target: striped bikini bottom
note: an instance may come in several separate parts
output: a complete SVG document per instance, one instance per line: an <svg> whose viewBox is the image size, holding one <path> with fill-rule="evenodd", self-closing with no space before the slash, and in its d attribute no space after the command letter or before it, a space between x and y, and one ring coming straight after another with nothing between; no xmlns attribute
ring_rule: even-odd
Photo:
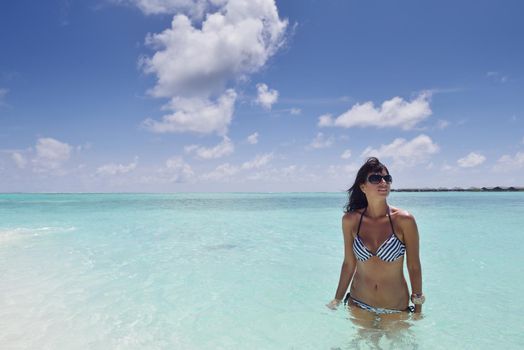
<svg viewBox="0 0 524 350"><path fill-rule="evenodd" d="M374 307L352 297L351 296L348 292L344 300L344 305L347 305L350 301L357 306L364 310L375 313L376 314L392 314L404 312L414 312L414 306L410 306L405 310L388 309L386 308Z"/></svg>

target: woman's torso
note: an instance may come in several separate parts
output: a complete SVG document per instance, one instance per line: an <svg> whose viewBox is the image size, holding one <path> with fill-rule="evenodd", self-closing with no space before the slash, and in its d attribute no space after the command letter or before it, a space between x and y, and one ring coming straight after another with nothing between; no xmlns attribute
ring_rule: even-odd
<svg viewBox="0 0 524 350"><path fill-rule="evenodd" d="M402 229L394 222L399 210L395 208L391 208L389 217L374 219L362 215L364 208L354 213L359 220L352 233L355 240L360 240L353 243L358 247L355 253L357 261L356 270L352 280L350 291L352 297L375 307L402 310L407 308L409 300L409 293L406 281L403 274L404 249Z"/></svg>

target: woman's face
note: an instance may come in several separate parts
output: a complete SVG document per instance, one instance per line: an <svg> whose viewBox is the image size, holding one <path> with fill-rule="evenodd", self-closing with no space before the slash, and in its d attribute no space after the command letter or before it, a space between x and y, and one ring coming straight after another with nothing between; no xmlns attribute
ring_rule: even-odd
<svg viewBox="0 0 524 350"><path fill-rule="evenodd" d="M391 184L386 182L382 177L379 183L372 183L368 180L370 175L380 175L384 176L388 174L384 168L381 172L372 172L367 174L366 179L364 183L360 185L361 190L366 196L368 200L373 197L382 198L389 196Z"/></svg>

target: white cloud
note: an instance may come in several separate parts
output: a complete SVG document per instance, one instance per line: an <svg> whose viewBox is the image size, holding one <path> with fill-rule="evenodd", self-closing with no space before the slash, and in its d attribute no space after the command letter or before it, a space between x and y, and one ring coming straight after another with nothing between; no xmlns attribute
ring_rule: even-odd
<svg viewBox="0 0 524 350"><path fill-rule="evenodd" d="M199 27L194 26L189 18L183 14L175 15L169 28L160 33L147 35L146 43L157 51L150 57L142 57L139 63L145 73L154 74L157 79L156 85L148 92L155 97L169 98L171 102L163 108L174 111L159 121L148 118L143 124L152 132L186 132L209 133L216 132L224 136L232 119L237 93L232 89L225 91L228 84L245 79L251 74L260 70L284 42L287 21L279 18L275 0L260 0L247 2L243 0L157 1L149 0L129 0L147 13L174 13L181 9L187 9L186 13L206 13L205 18ZM272 101L265 99L265 107Z"/></svg>
<svg viewBox="0 0 524 350"><path fill-rule="evenodd" d="M508 155L504 155L499 158L493 169L498 172L505 172L520 169L524 167L524 152L518 151L514 156Z"/></svg>
<svg viewBox="0 0 524 350"><path fill-rule="evenodd" d="M230 165L229 163L225 163L220 165L212 171L208 173L202 175L201 178L204 180L222 180L227 179L231 177L236 174L239 170L240 169L236 166Z"/></svg>
<svg viewBox="0 0 524 350"><path fill-rule="evenodd" d="M215 103L208 99L174 97L166 108L174 110L172 114L163 116L162 121L157 121L150 118L146 119L143 123L144 127L153 132L159 133L174 132L192 132L208 134L215 132L221 135L225 135L232 118L234 111L234 106L237 95L234 90L228 89Z"/></svg>
<svg viewBox="0 0 524 350"><path fill-rule="evenodd" d="M264 108L270 110L273 104L277 102L278 98L278 91L273 89L269 90L268 86L266 84L260 83L262 84L257 84L257 91L258 95L256 101L256 103L261 105Z"/></svg>
<svg viewBox="0 0 524 350"><path fill-rule="evenodd" d="M356 127L376 127L380 128L389 127L399 127L405 130L411 129L417 124L426 119L432 113L429 104L431 93L427 92L423 92L410 102L408 102L399 97L395 97L382 103L381 107L375 108L373 102L369 101L362 104L356 104L347 111L334 119L328 114L322 115L319 119L318 126L335 126L347 128Z"/></svg>
<svg viewBox="0 0 524 350"><path fill-rule="evenodd" d="M290 114L293 115L300 115L302 111L300 108L291 108L290 110Z"/></svg>
<svg viewBox="0 0 524 350"><path fill-rule="evenodd" d="M301 174L299 176L299 172L303 172L305 170L299 168L295 165L291 165L281 168L271 168L262 170L248 175L246 179L253 181L264 182L266 183L271 182L296 182L304 180L307 177L311 179L312 175L307 173Z"/></svg>
<svg viewBox="0 0 524 350"><path fill-rule="evenodd" d="M78 145L76 148L77 151L80 152L84 150L88 150L92 148L92 144L90 142L86 142L86 143L82 145Z"/></svg>
<svg viewBox="0 0 524 350"><path fill-rule="evenodd" d="M98 167L96 173L98 175L109 175L113 176L116 175L129 173L135 169L138 163L138 157L135 157L134 161L133 162L126 165L113 163L108 164Z"/></svg>
<svg viewBox="0 0 524 350"><path fill-rule="evenodd" d="M206 11L213 5L217 6L223 4L226 0L113 0L114 2L124 4L130 4L136 6L146 15L163 14L173 14L181 12L186 14L196 19L201 19Z"/></svg>
<svg viewBox="0 0 524 350"><path fill-rule="evenodd" d="M11 155L12 158L15 163L19 169L24 169L27 163L27 161L26 159L21 153L17 152L13 152Z"/></svg>
<svg viewBox="0 0 524 350"><path fill-rule="evenodd" d="M490 71L486 73L486 77L491 80L496 82L503 83L507 82L508 80L508 76L504 75L499 72L495 71Z"/></svg>
<svg viewBox="0 0 524 350"><path fill-rule="evenodd" d="M175 156L168 159L165 164L165 169L162 169L161 172L165 177L167 177L169 182L186 182L192 179L194 175L194 172L190 165L185 162L180 156Z"/></svg>
<svg viewBox="0 0 524 350"><path fill-rule="evenodd" d="M327 170L328 175L332 177L338 178L339 177L350 178L355 176L359 169L360 169L361 165L356 163L350 163L352 164L344 165L330 165Z"/></svg>
<svg viewBox="0 0 524 350"><path fill-rule="evenodd" d="M455 172L458 168L451 166L446 163L444 163L441 168L442 171L447 172Z"/></svg>
<svg viewBox="0 0 524 350"><path fill-rule="evenodd" d="M4 88L0 88L0 106L5 105L5 104L4 100L6 95L8 94L9 90L10 89Z"/></svg>
<svg viewBox="0 0 524 350"><path fill-rule="evenodd" d="M437 121L437 128L442 130L443 129L447 128L450 124L449 121L440 119L440 120Z"/></svg>
<svg viewBox="0 0 524 350"><path fill-rule="evenodd" d="M314 140L310 143L309 147L316 149L331 147L334 141L333 137L326 138L322 132L318 132Z"/></svg>
<svg viewBox="0 0 524 350"><path fill-rule="evenodd" d="M70 158L71 151L72 147L68 144L64 143L52 138L38 138L36 146L36 157L32 161L34 166L34 170L38 172L43 172L60 168L62 164Z"/></svg>
<svg viewBox="0 0 524 350"><path fill-rule="evenodd" d="M273 158L273 154L271 153L266 153L268 154L257 155L253 160L245 162L242 164L241 168L245 170L250 169L257 169L269 163Z"/></svg>
<svg viewBox="0 0 524 350"><path fill-rule="evenodd" d="M228 137L224 137L222 141L214 147L208 148L197 145L192 145L184 147L187 153L195 152L198 158L203 159L215 159L223 157L232 154L234 151L234 145Z"/></svg>
<svg viewBox="0 0 524 350"><path fill-rule="evenodd" d="M361 157L367 157L374 156L380 158L389 158L393 159L393 166L399 168L406 167L410 167L427 161L431 155L437 153L439 150L439 146L431 140L429 136L422 134L409 141L402 138L397 138L391 143L386 145L382 145L377 149L373 149L372 147L368 147L362 152Z"/></svg>
<svg viewBox="0 0 524 350"><path fill-rule="evenodd" d="M471 152L466 156L457 160L457 164L461 167L466 168L473 167L477 166L481 164L486 160L485 156L479 153Z"/></svg>
<svg viewBox="0 0 524 350"><path fill-rule="evenodd" d="M229 181L236 175L240 172L248 170L257 169L261 168L269 163L273 158L272 152L267 154L257 155L256 157L249 161L244 162L241 166L233 165L229 163L225 163L218 166L212 171L208 173L201 175L200 178L202 180L225 181Z"/></svg>
<svg viewBox="0 0 524 350"><path fill-rule="evenodd" d="M325 115L321 115L319 118L318 126L320 127L324 127L333 126L333 122L332 115L330 114L323 114Z"/></svg>
<svg viewBox="0 0 524 350"><path fill-rule="evenodd" d="M344 159L349 159L351 157L351 153L352 154L350 149L347 149L342 153L341 158Z"/></svg>
<svg viewBox="0 0 524 350"><path fill-rule="evenodd" d="M228 81L233 81L246 75L258 71L283 43L284 34L288 21L280 20L274 0L244 1L246 0L228 0L219 12L208 14L200 29L193 26L189 18L184 15L175 15L172 21L171 27L158 34L147 35L146 43L159 50L151 57L145 57L140 61L144 72L157 75L157 84L151 91L152 95L158 97L168 97L192 94L207 96L221 92Z"/></svg>
<svg viewBox="0 0 524 350"><path fill-rule="evenodd" d="M250 144L257 144L258 142L258 136L259 136L258 132L255 132L247 137L247 142Z"/></svg>

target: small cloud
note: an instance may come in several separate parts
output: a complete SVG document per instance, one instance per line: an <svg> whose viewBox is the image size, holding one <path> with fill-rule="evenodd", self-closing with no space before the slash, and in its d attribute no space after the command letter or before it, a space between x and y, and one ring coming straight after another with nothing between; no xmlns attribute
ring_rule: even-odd
<svg viewBox="0 0 524 350"><path fill-rule="evenodd" d="M138 162L138 157L135 157L135 158L133 162L126 165L113 163L107 164L97 168L96 174L99 175L111 175L111 176L129 173L129 172L133 171L136 167Z"/></svg>
<svg viewBox="0 0 524 350"><path fill-rule="evenodd" d="M239 170L239 168L228 163L224 163L215 168L214 170L209 173L205 174L204 174L200 177L205 180L224 180L229 178L236 174Z"/></svg>
<svg viewBox="0 0 524 350"><path fill-rule="evenodd" d="M344 159L349 159L351 157L351 153L352 154L350 149L347 149L342 153L341 158Z"/></svg>
<svg viewBox="0 0 524 350"><path fill-rule="evenodd" d="M67 161L70 157L72 147L68 144L57 140L53 138L38 138L36 146L36 157L32 161L35 172L44 172L59 169L63 163Z"/></svg>
<svg viewBox="0 0 524 350"><path fill-rule="evenodd" d="M187 164L180 156L176 156L168 159L165 164L165 169L162 170L163 174L168 176L168 182L186 182L190 180L194 176L194 172L189 164Z"/></svg>
<svg viewBox="0 0 524 350"><path fill-rule="evenodd" d="M11 157L19 169L24 169L27 163L27 161L26 159L21 153L17 152L13 152L11 155Z"/></svg>
<svg viewBox="0 0 524 350"><path fill-rule="evenodd" d="M361 154L362 157L367 157L374 156L379 158L384 157L393 159L393 166L398 168L409 167L426 162L432 154L439 152L439 146L427 135L422 134L409 141L403 138L397 138L391 143L386 145L382 145L377 149L368 146Z"/></svg>
<svg viewBox="0 0 524 350"><path fill-rule="evenodd" d="M449 165L446 163L444 163L441 168L442 171L447 172L453 172L458 168Z"/></svg>
<svg viewBox="0 0 524 350"><path fill-rule="evenodd" d="M194 0L190 1L184 0L110 0L117 4L133 5L139 8L145 15L170 14L184 14L195 20L202 20L206 12L208 12L217 6L222 5L227 1L221 0Z"/></svg>
<svg viewBox="0 0 524 350"><path fill-rule="evenodd" d="M258 132L255 132L247 137L247 142L250 144L257 144L258 142L258 136L259 136Z"/></svg>
<svg viewBox="0 0 524 350"><path fill-rule="evenodd" d="M441 119L437 121L437 128L441 130L442 130L448 127L450 124L447 120L443 120Z"/></svg>
<svg viewBox="0 0 524 350"><path fill-rule="evenodd" d="M84 150L88 150L92 148L92 144L90 142L86 142L86 143L82 145L78 145L76 148L77 152L80 152Z"/></svg>
<svg viewBox="0 0 524 350"><path fill-rule="evenodd" d="M277 102L278 98L278 91L273 89L274 90L269 90L268 86L265 84L261 83L256 85L257 88L258 96L257 95L256 103L260 105L264 108L268 110L270 110L273 104Z"/></svg>
<svg viewBox="0 0 524 350"><path fill-rule="evenodd" d="M303 111L299 108L291 108L290 110L290 114L293 115L300 115L302 112Z"/></svg>
<svg viewBox="0 0 524 350"><path fill-rule="evenodd" d="M483 155L479 153L471 152L466 156L457 160L457 164L461 167L466 168L474 167L479 165L483 163L486 159L487 158Z"/></svg>
<svg viewBox="0 0 524 350"><path fill-rule="evenodd" d="M330 165L327 170L327 172L330 177L339 178L341 177L346 178L355 176L361 166L361 164L353 163L346 165Z"/></svg>
<svg viewBox="0 0 524 350"><path fill-rule="evenodd" d="M493 168L494 171L500 172L504 172L513 171L524 167L524 152L517 152L514 156L508 155L504 155L499 158L497 162Z"/></svg>
<svg viewBox="0 0 524 350"><path fill-rule="evenodd" d="M142 126L151 132L160 133L191 132L206 134L215 133L222 135L226 134L228 127L231 122L234 111L234 107L237 96L236 91L229 89L215 101L206 98L194 97L191 98L173 97L168 105L164 106L164 109L172 110L173 114L164 115L160 121L148 118L142 122Z"/></svg>
<svg viewBox="0 0 524 350"><path fill-rule="evenodd" d="M213 147L209 148L204 147L197 145L191 145L184 148L186 153L190 153L195 152L198 158L203 159L215 159L223 157L232 154L234 151L234 145L228 137L224 136L222 142Z"/></svg>
<svg viewBox="0 0 524 350"><path fill-rule="evenodd" d="M334 141L333 137L326 138L322 132L318 132L314 140L310 143L309 147L316 149L327 148L333 145Z"/></svg>
<svg viewBox="0 0 524 350"><path fill-rule="evenodd" d="M499 72L495 71L490 71L486 73L486 77L491 80L498 83L504 83L508 81L508 76L504 75Z"/></svg>
<svg viewBox="0 0 524 350"><path fill-rule="evenodd" d="M241 167L241 168L245 170L252 169L256 169L261 167L267 164L271 161L273 157L273 153L267 153L269 154L257 155L253 160L246 162L244 162Z"/></svg>
<svg viewBox="0 0 524 350"><path fill-rule="evenodd" d="M0 88L0 106L4 106L6 105L5 100L5 98L9 91L9 89L5 88Z"/></svg>
<svg viewBox="0 0 524 350"><path fill-rule="evenodd" d="M382 103L380 107L375 107L373 102L369 101L362 104L357 103L344 113L333 120L330 115L324 115L319 118L319 126L334 126L346 128L357 127L375 127L379 128L392 127L399 127L404 130L408 130L413 129L416 125L424 120L431 115L430 103L431 92L426 91L419 94L416 98L411 101L406 101L400 97L395 97Z"/></svg>
<svg viewBox="0 0 524 350"><path fill-rule="evenodd" d="M324 127L333 126L334 124L333 119L331 114L324 114L319 117L319 121L317 125L320 127Z"/></svg>

